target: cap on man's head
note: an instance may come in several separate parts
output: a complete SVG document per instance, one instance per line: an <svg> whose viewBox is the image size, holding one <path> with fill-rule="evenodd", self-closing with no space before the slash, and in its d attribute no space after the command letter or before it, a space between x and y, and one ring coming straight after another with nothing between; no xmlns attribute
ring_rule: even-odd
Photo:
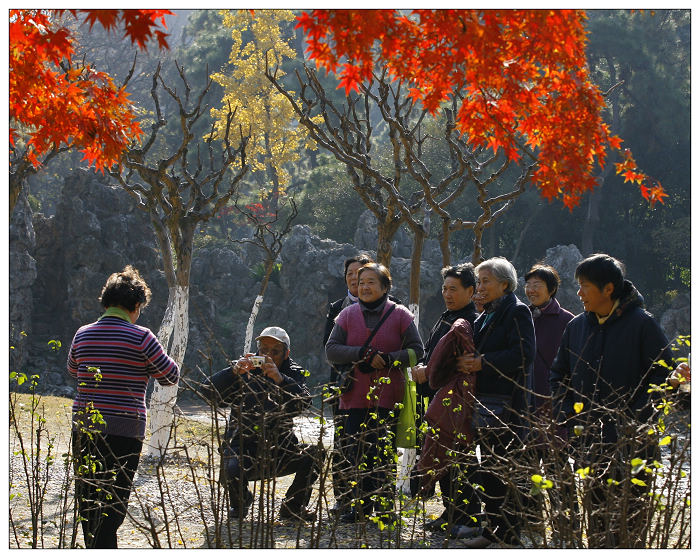
<svg viewBox="0 0 700 558"><path fill-rule="evenodd" d="M280 327L275 326L271 326L264 329L256 339L256 341L264 337L269 337L274 339L286 345L287 349L290 350L290 339L286 331Z"/></svg>

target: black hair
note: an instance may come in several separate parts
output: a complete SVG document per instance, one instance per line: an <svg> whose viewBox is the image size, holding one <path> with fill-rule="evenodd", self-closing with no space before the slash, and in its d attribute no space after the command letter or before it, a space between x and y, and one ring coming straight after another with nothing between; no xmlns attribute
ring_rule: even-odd
<svg viewBox="0 0 700 558"><path fill-rule="evenodd" d="M344 262L344 277L348 276L347 275L348 269L351 264L355 263L359 263L363 265L374 262L373 260L367 253L361 253L354 256L347 258Z"/></svg>
<svg viewBox="0 0 700 558"><path fill-rule="evenodd" d="M441 275L444 281L447 277L452 277L460 280L463 288L473 287L476 288L476 278L473 264L468 262L452 266L447 266L441 269Z"/></svg>
<svg viewBox="0 0 700 558"><path fill-rule="evenodd" d="M141 304L142 308L149 304L151 296L151 290L135 268L128 264L123 271L111 274L102 290L100 298L101 305L105 308L113 306L120 306L130 311L134 311L137 304Z"/></svg>
<svg viewBox="0 0 700 558"><path fill-rule="evenodd" d="M561 282L560 276L554 267L541 263L534 264L529 272L524 276L526 282L532 277L537 277L545 282L549 295L553 298L555 297Z"/></svg>
<svg viewBox="0 0 700 558"><path fill-rule="evenodd" d="M611 283L614 287L611 297L614 300L620 299L622 292L625 276L625 269L624 264L613 257L606 254L593 254L579 263L575 271L575 279L584 279L592 283L602 291L606 284Z"/></svg>
<svg viewBox="0 0 700 558"><path fill-rule="evenodd" d="M363 265L358 271L358 281L359 283L360 274L366 270L374 271L376 273L380 280L382 287L386 288L388 292L391 288L392 284L392 280L391 275L388 269L382 264L373 262Z"/></svg>

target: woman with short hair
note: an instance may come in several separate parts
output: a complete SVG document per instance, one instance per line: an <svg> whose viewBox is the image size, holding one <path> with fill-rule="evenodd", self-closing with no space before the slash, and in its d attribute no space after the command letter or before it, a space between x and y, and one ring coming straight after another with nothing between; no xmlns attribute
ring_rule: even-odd
<svg viewBox="0 0 700 558"><path fill-rule="evenodd" d="M149 379L153 378L162 385L175 385L179 378L179 367L167 354L154 334L148 329L135 324L142 310L150 301L151 291L136 269L128 264L123 271L110 275L102 291L100 300L105 312L96 322L83 326L76 332L68 354L67 367L69 374L78 380L77 395L73 404L72 443L76 477L76 494L86 548L117 548L117 531L125 517L133 479L138 466L146 428L146 411L145 394Z"/></svg>
<svg viewBox="0 0 700 558"><path fill-rule="evenodd" d="M534 326L529 308L513 294L517 284L517 272L506 258L494 257L476 265L477 292L484 307L474 324L474 344L477 352L459 357L457 368L463 373L476 372L475 441L480 447L481 465L475 466L468 475L471 486L480 485L484 489L479 493L485 505L485 512L488 523L481 535L464 541L464 545L471 548L483 548L497 541L509 544L519 544L520 528L520 515L508 493L507 474L513 472L513 466L507 461L522 444L519 440L520 418L526 409L526 381L531 372L536 348Z"/></svg>
<svg viewBox="0 0 700 558"><path fill-rule="evenodd" d="M564 330L574 316L571 312L561 307L556 298L557 291L561 281L556 269L548 265L542 264L535 264L525 276L525 293L529 301L534 323L536 340L536 354L533 373L533 386L535 394L534 411L538 416L549 417L551 413L551 390L549 382L549 373L551 365L557 353Z"/></svg>
<svg viewBox="0 0 700 558"><path fill-rule="evenodd" d="M412 315L407 308L388 299L392 283L390 272L383 264L370 263L362 266L358 272L358 302L343 309L338 316L326 346L327 359L333 364L339 365L352 363L351 383L348 389L341 394L339 406L346 415L343 455L348 460L355 486L352 503L339 518L343 522L363 521L375 510L384 522L393 519L394 482L389 471L394 464L391 454L396 445L393 434L398 415L395 405L403 401L405 381L402 369L410 363L409 349L419 358L423 355L423 345Z"/></svg>

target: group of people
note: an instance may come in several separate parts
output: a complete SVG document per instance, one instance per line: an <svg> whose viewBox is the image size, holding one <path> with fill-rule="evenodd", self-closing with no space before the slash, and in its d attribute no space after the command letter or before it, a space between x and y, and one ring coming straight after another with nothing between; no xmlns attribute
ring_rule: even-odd
<svg viewBox="0 0 700 558"><path fill-rule="evenodd" d="M520 545L526 508L535 506L511 464L533 462L533 472L548 471L549 453L563 454L557 462L564 468L589 463L592 455L604 464L626 439L626 428L646 422L653 412L651 384L677 386L691 377L686 364L670 372L661 362L672 363L667 340L656 321L643 307L643 298L625 277L623 264L610 256L598 253L580 262L575 274L584 311L576 316L561 307L556 298L560 280L555 268L538 263L525 276L526 304L516 296L517 273L510 261L496 256L477 265L462 264L442 269L444 310L424 345L410 310L391 295L392 279L389 270L362 253L343 262L347 294L329 305L323 344L331 367L330 388L334 433L330 463L335 506L331 509L339 522L358 523L375 516L384 523L398 520L394 512L396 429L407 383L406 369L416 384L419 458L412 474L411 488L417 498L430 496L438 483L445 510L424 528L446 531L470 548L483 548L495 542ZM135 269L128 267L110 276L100 298L106 313L96 322L79 328L69 352L68 371L79 380L73 420L76 487L86 547L116 547L116 532L124 518L145 432L145 393L149 377L165 385L178 382L179 370L149 330L134 324L151 293ZM297 521L312 521L317 512L308 505L327 456L322 445L301 444L294 432L293 419L311 406L304 369L290 358L291 338L280 326L269 326L257 338L257 352L244 355L203 382L199 394L215 406L231 407L221 449L221 479L228 491L230 519L244 519L254 499L247 481L296 474L279 509L279 517ZM589 545L618 546L623 528L592 517L587 522ZM653 459L657 448L650 436L643 448L645 458ZM614 479L623 480L628 471L607 470ZM578 507L572 502L568 519L578 521ZM610 494L599 489L593 497L601 504ZM550 498L563 498L563 490L551 490ZM102 465L90 468L88 459L97 459ZM635 547L640 538L623 540ZM628 443L630 455L640 449Z"/></svg>

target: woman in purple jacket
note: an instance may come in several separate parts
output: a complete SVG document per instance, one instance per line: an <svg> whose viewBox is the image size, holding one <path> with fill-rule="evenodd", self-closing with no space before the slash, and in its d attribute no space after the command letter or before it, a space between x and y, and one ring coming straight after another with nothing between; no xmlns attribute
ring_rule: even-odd
<svg viewBox="0 0 700 558"><path fill-rule="evenodd" d="M525 293L529 301L534 323L536 340L536 354L534 363L533 382L535 395L534 410L537 417L548 419L551 414L551 394L549 382L549 370L559 347L564 330L569 322L574 317L572 313L561 307L555 297L560 283L560 278L557 272L553 267L543 264L535 264L525 276Z"/></svg>

